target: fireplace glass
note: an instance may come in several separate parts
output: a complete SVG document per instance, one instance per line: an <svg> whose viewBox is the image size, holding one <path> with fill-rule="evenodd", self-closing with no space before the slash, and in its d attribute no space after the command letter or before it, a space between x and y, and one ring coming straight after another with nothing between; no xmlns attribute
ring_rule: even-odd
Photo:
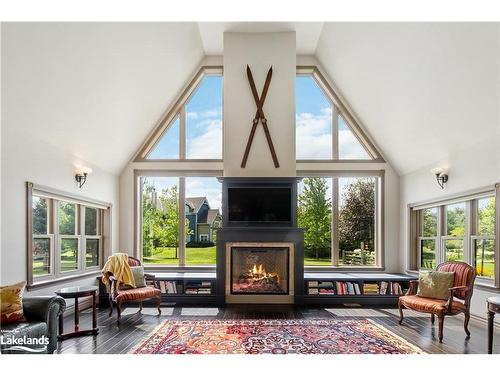
<svg viewBox="0 0 500 375"><path fill-rule="evenodd" d="M231 247L231 294L289 294L289 247Z"/></svg>

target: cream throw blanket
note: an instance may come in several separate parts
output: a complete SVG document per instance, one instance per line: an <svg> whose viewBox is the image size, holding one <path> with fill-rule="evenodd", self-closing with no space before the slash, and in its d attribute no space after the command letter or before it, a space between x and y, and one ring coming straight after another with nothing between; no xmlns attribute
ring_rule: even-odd
<svg viewBox="0 0 500 375"><path fill-rule="evenodd" d="M108 258L102 270L103 277L102 278L102 282L107 285L109 284L109 277L111 273L114 276L118 282L118 287L122 284L130 285L134 288L136 287L135 280L130 267L128 263L128 254L124 253L116 253Z"/></svg>

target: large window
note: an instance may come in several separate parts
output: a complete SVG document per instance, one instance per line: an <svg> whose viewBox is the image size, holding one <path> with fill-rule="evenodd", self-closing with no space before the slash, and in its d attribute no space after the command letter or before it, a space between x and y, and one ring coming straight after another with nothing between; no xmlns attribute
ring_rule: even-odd
<svg viewBox="0 0 500 375"><path fill-rule="evenodd" d="M377 176L330 177L321 176L307 176L300 182L298 192L298 226L305 229L305 266L343 266L352 267L381 266L377 242L380 238L378 222L380 216L377 211L380 206L379 186L382 178Z"/></svg>
<svg viewBox="0 0 500 375"><path fill-rule="evenodd" d="M222 160L222 124L223 80L221 68L204 68L197 75L170 111L162 120L159 127L140 152L136 160L141 161L196 160Z"/></svg>
<svg viewBox="0 0 500 375"><path fill-rule="evenodd" d="M104 247L104 215L108 208L101 203L85 202L70 196L66 196L59 193L53 193L50 189L37 187L28 182L28 198L31 203L28 212L28 216L31 223L28 235L28 258L30 263L28 279L30 285L65 277L98 270L101 265L102 254Z"/></svg>
<svg viewBox="0 0 500 375"><path fill-rule="evenodd" d="M356 160L368 161L381 158L370 142L363 134L355 123L354 119L320 73L316 70L298 69L296 80L296 157L298 161L339 160L351 161Z"/></svg>
<svg viewBox="0 0 500 375"><path fill-rule="evenodd" d="M216 177L208 176L178 176L158 177L144 176L140 178L141 198L140 214L142 231L140 241L142 245L142 257L145 264L192 266L210 266L216 264L216 252L217 230L222 227L221 204L222 197L221 184Z"/></svg>
<svg viewBox="0 0 500 375"><path fill-rule="evenodd" d="M495 234L496 226L495 218L496 206L495 191L456 199L454 199L448 203L446 201L435 206L422 208L416 207L412 208L412 217L416 222L415 248L417 255L414 269L418 268L433 269L437 264L448 261L463 261L475 266L478 278L493 280L498 278L498 266L495 262L496 256L496 238Z"/></svg>

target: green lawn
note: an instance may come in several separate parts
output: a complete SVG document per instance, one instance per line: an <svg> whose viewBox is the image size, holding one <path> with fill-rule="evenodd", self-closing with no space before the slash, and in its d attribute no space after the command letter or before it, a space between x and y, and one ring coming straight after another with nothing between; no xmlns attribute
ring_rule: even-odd
<svg viewBox="0 0 500 375"><path fill-rule="evenodd" d="M186 264L191 265L211 265L216 263L216 246L200 248L186 248ZM143 258L145 264L178 264L179 260L175 257L176 253L175 248L171 247L156 248L157 252L152 256Z"/></svg>

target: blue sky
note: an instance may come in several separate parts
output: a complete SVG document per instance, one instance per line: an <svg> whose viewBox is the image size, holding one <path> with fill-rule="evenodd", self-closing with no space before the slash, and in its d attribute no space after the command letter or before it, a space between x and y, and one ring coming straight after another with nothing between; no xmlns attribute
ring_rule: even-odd
<svg viewBox="0 0 500 375"><path fill-rule="evenodd" d="M223 78L220 76L207 76L201 82L186 104L186 158L191 159L222 159L222 96ZM179 159L179 119L176 118L161 139L148 158L155 159Z"/></svg>

